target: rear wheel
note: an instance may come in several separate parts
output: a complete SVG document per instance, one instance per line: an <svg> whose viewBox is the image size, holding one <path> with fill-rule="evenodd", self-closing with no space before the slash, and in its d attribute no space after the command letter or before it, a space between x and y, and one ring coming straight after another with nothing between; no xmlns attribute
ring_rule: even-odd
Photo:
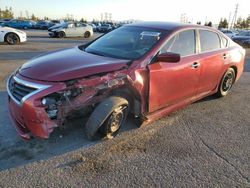
<svg viewBox="0 0 250 188"><path fill-rule="evenodd" d="M89 33L91 32L87 31L84 33L84 38L89 38L91 34Z"/></svg>
<svg viewBox="0 0 250 188"><path fill-rule="evenodd" d="M216 94L219 97L223 97L227 95L230 91L234 83L235 79L235 72L233 68L229 68L224 75L220 83L218 90Z"/></svg>
<svg viewBox="0 0 250 188"><path fill-rule="evenodd" d="M8 44L13 45L17 44L21 41L20 40L17 34L14 33L10 33L6 35L5 40Z"/></svg>
<svg viewBox="0 0 250 188"><path fill-rule="evenodd" d="M103 101L98 105L90 116L89 119L86 124L85 130L87 138L91 140L94 140L104 138L102 137L112 138L116 135L122 126L125 122L128 114L128 109L129 105L128 101L125 98L113 96L108 98Z"/></svg>
<svg viewBox="0 0 250 188"><path fill-rule="evenodd" d="M65 33L61 31L61 32L58 33L58 37L60 38L64 38L65 37Z"/></svg>

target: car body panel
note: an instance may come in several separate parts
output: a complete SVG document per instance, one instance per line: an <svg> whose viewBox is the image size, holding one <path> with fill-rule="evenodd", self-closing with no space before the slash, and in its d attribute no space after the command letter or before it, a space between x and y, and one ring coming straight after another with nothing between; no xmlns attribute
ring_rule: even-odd
<svg viewBox="0 0 250 188"><path fill-rule="evenodd" d="M9 33L14 33L19 36L20 42L24 42L27 41L27 36L25 32L12 28L8 27L1 27L0 25L0 42L4 42L5 40L5 36Z"/></svg>
<svg viewBox="0 0 250 188"><path fill-rule="evenodd" d="M192 56L182 57L180 62L176 63L171 63L163 62L155 63L149 66L150 81L149 86L150 84L149 95L149 113L153 112L162 108L173 105L173 104L181 102L182 100L191 99L196 94L199 82L200 69L198 68L196 69L192 67L193 62L199 62L200 60L197 54Z"/></svg>
<svg viewBox="0 0 250 188"><path fill-rule="evenodd" d="M226 52L222 52L214 51L212 52L208 52L200 54L200 62L199 60L200 65L199 70L200 68L200 76L198 89L197 93L202 93L206 94L210 92L216 88L221 78L222 73L222 69L224 64L223 54L225 53L226 55Z"/></svg>
<svg viewBox="0 0 250 188"><path fill-rule="evenodd" d="M41 56L31 60L25 64L19 69L19 73L24 76L33 79L38 79L46 81L64 81L73 79L80 78L100 73L113 71L121 69L127 66L128 60L119 60L112 58L98 56L93 54L87 53L81 50L77 47L73 48L61 50L56 52ZM48 70L47 67L51 67Z"/></svg>
<svg viewBox="0 0 250 188"><path fill-rule="evenodd" d="M29 139L30 134L47 139L55 127L60 126L68 115L78 109L97 104L104 99L117 92L124 94L128 93L133 100L131 111L135 116L139 116L145 120L144 124L148 123L185 106L206 96L216 93L221 79L230 66L236 70L236 81L239 79L243 71L245 53L244 49L219 32L211 28L198 26L159 22L154 24L153 22L147 22L145 23L136 23L125 27L139 27L160 29L171 32L161 40L147 53L140 58L133 61L124 60L99 56L83 52L77 47L59 51L35 58L28 63L24 65L10 77L7 85L9 97L9 109L15 122L19 121L27 130L20 134L22 128L19 128L19 134L24 138ZM175 63L165 62L157 62L155 58L163 45L170 37L179 31L185 29L189 29L196 30L205 28L227 38L229 45L223 49L202 53L198 49L194 55L181 57L180 61ZM12 83L13 77L17 77L21 80L31 83L45 85L50 85L43 90L35 91L17 105L13 100L13 85ZM48 108L42 104L42 99L55 94L63 98L57 108L57 114L56 119L49 118ZM74 98L68 98L72 93L73 90L81 90ZM195 62L201 63L199 67L193 69L192 64ZM19 123L15 123L17 128Z"/></svg>

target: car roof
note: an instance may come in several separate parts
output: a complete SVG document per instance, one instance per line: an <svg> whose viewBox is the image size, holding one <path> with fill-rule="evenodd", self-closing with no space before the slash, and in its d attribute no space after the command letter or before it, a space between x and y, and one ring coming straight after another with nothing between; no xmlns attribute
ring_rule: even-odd
<svg viewBox="0 0 250 188"><path fill-rule="evenodd" d="M185 28L204 28L214 30L212 27L203 26L199 25L190 24L174 22L157 22L151 21L153 22L139 22L127 25L125 26L129 26L142 27L155 29L166 30L175 30Z"/></svg>

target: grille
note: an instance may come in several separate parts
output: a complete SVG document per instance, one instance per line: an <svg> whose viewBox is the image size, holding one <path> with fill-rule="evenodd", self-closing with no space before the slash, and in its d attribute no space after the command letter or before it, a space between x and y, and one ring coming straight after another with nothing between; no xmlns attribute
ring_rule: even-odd
<svg viewBox="0 0 250 188"><path fill-rule="evenodd" d="M17 81L12 77L9 82L8 88L11 95L19 102L21 102L22 98L33 92L34 91L38 89L30 87L29 87L17 82Z"/></svg>

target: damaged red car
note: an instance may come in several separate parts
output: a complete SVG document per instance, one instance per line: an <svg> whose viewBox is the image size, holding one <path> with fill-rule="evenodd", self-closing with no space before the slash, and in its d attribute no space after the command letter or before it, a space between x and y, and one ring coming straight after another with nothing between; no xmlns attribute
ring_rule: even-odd
<svg viewBox="0 0 250 188"><path fill-rule="evenodd" d="M87 44L42 55L31 60L22 66L10 76L7 84L9 109L11 117L20 136L26 139L34 137L48 138L51 132L66 121L68 117L78 112L83 112L87 114L88 120L84 127L88 138L92 139L115 136L119 130L125 123L127 116L131 114L145 124L207 96L214 94L220 97L227 95L235 82L239 79L243 71L245 50L219 31L212 28L195 25L186 25L177 23L157 22L143 22L123 26Z"/></svg>

